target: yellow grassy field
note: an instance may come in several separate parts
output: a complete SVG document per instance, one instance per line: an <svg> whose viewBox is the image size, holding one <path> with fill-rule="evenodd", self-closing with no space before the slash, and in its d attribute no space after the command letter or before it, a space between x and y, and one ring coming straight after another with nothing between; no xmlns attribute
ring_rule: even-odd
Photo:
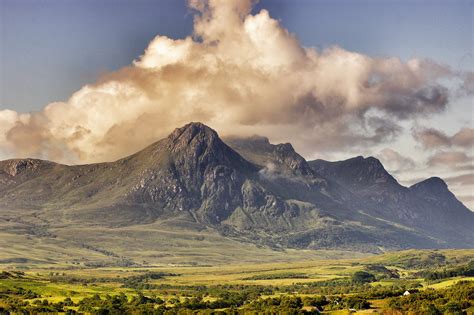
<svg viewBox="0 0 474 315"><path fill-rule="evenodd" d="M454 277L456 278L452 278L436 283L431 284L427 284L423 287L428 288L439 289L448 287L453 285L460 281L474 281L474 277Z"/></svg>
<svg viewBox="0 0 474 315"><path fill-rule="evenodd" d="M175 266L171 265L142 268L123 268L119 267L99 268L87 268L75 266L60 265L53 268L50 266L32 265L25 269L25 279L0 279L0 293L14 287L29 289L54 302L62 301L68 296L75 302L95 294L104 295L108 294L113 295L124 293L129 296L136 295L136 290L124 288L118 278L127 278L149 272L160 272L176 274L176 276L166 276L162 279L150 280L149 283L158 285L189 286L242 285L283 286L301 283L321 281L343 277L349 277L356 271L363 270L367 265L375 263L382 263L386 266L397 270L404 275L414 271L396 267L397 259L407 253L410 255L417 252L407 251L375 256L358 257L351 259L313 259L291 262L257 263L218 265L214 266ZM461 280L474 281L474 277L448 279L438 283L429 283L417 278L426 288L441 289L452 285ZM463 251L443 251L448 257L474 257L474 250ZM163 291L159 293L145 289L146 294L155 294L166 299L173 297L184 298L176 295L177 290ZM84 284L50 280L57 277L88 279L90 283ZM398 280L383 280L372 283L372 285L388 286L396 284ZM380 309L383 305L384 300L373 300L373 305ZM14 265L5 265L3 270L18 270ZM291 274L303 276L301 278L284 277Z"/></svg>

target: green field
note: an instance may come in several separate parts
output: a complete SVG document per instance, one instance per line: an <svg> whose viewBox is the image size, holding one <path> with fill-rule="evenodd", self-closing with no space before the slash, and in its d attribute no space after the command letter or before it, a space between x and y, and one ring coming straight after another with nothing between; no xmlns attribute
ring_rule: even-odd
<svg viewBox="0 0 474 315"><path fill-rule="evenodd" d="M437 311L448 314L472 314L474 303L474 260L474 250L453 250L419 251L412 250L363 257L335 259L319 258L287 262L235 263L200 266L180 265L151 266L136 268L112 267L94 268L78 265L0 264L0 312L59 312L91 314L211 314L218 311L231 314L290 313L294 314L323 312L328 314L367 313L380 313L395 314ZM406 290L411 292L410 296L401 297Z"/></svg>

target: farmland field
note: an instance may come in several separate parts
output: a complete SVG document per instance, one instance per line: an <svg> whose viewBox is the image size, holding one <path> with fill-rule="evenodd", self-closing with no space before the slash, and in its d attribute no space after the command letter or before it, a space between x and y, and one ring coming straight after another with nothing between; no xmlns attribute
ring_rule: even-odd
<svg viewBox="0 0 474 315"><path fill-rule="evenodd" d="M300 314L307 313L348 314L385 313L389 314L420 313L472 314L474 303L474 250L451 250L421 251L411 250L349 259L330 259L324 258L285 262L266 262L241 264L189 265L165 265L130 267L110 267L92 268L81 265L4 264L0 266L0 312L55 312L91 314L143 314L205 314L217 312L233 314L287 313ZM407 290L410 294L402 296Z"/></svg>

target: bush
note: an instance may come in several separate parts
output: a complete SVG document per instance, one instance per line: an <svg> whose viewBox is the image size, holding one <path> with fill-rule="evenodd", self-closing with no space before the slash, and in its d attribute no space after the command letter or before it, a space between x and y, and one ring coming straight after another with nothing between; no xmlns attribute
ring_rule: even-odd
<svg viewBox="0 0 474 315"><path fill-rule="evenodd" d="M364 271L356 271L352 277L352 280L354 283L361 284L367 283L374 282L376 279L374 275L368 272Z"/></svg>

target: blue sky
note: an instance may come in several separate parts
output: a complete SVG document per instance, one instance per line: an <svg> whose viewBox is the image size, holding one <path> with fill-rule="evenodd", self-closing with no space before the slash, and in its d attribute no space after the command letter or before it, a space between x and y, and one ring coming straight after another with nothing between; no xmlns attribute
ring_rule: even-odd
<svg viewBox="0 0 474 315"><path fill-rule="evenodd" d="M142 53L151 39L157 35L166 35L172 38L183 38L192 32L192 16L184 1L172 0L150 1L146 0L0 0L1 27L0 48L0 109L8 108L21 112L39 110L51 101L64 100L86 83L94 82L101 74L128 65ZM261 0L254 9L254 13L264 8L286 28L297 36L304 46L314 46L320 48L334 45L373 56L395 56L405 59L412 57L427 57L459 69L473 67L472 1L466 0L439 1L435 0L386 1L368 0Z"/></svg>

